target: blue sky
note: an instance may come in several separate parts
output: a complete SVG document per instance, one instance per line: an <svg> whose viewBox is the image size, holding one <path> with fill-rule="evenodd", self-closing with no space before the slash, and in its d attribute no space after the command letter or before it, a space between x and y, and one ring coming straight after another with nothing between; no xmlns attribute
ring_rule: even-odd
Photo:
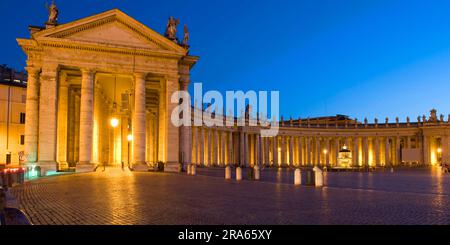
<svg viewBox="0 0 450 245"><path fill-rule="evenodd" d="M397 115L404 121L407 115L416 121L417 115L428 114L431 108L437 108L439 113L450 114L448 95L450 88L450 1L388 0L236 0L218 1L182 0L160 1L136 0L56 0L60 10L60 22L63 23L114 8L118 8L160 33L164 32L167 19L171 14L190 26L191 38L191 54L202 57L192 73L192 82L203 82L204 90L280 90L281 113L286 117L300 117L346 114L359 119L379 117L382 122L386 116L394 119ZM25 56L16 43L15 37L28 37L27 25L42 25L47 17L44 0L0 0L2 30L0 42L1 49L0 62L19 68L25 66Z"/></svg>

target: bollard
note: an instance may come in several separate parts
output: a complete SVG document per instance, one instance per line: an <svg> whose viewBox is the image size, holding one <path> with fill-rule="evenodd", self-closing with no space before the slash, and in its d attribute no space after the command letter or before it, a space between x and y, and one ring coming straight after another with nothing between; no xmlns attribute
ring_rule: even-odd
<svg viewBox="0 0 450 245"><path fill-rule="evenodd" d="M254 168L254 180L260 180L260 169L258 165L255 165Z"/></svg>
<svg viewBox="0 0 450 245"><path fill-rule="evenodd" d="M191 167L189 164L187 167L187 175L191 175Z"/></svg>
<svg viewBox="0 0 450 245"><path fill-rule="evenodd" d="M324 179L323 175L323 171L319 168L316 165L316 168L315 166L313 170L315 173L315 186L318 187L322 187L323 185L323 179Z"/></svg>
<svg viewBox="0 0 450 245"><path fill-rule="evenodd" d="M191 166L191 174L192 176L196 176L196 166L197 165L193 164Z"/></svg>
<svg viewBox="0 0 450 245"><path fill-rule="evenodd" d="M294 178L294 185L297 185L295 186L301 185L301 171L300 169L296 169L295 171Z"/></svg>
<svg viewBox="0 0 450 245"><path fill-rule="evenodd" d="M239 167L237 167L236 170L236 180L238 181L242 180L242 169Z"/></svg>
<svg viewBox="0 0 450 245"><path fill-rule="evenodd" d="M225 171L225 178L226 180L230 180L231 178L231 168L230 166L226 166Z"/></svg>

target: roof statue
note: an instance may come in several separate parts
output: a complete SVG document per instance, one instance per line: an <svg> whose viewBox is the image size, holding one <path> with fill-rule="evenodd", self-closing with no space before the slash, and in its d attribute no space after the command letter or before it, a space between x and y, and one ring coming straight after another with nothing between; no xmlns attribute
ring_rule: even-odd
<svg viewBox="0 0 450 245"><path fill-rule="evenodd" d="M189 44L188 43L190 38L189 33L188 26L186 25L184 25L184 35L183 39L182 46L187 47L189 47Z"/></svg>
<svg viewBox="0 0 450 245"><path fill-rule="evenodd" d="M177 32L177 27L180 22L179 19L175 19L175 18L171 16L168 21L166 30L165 35L167 38L173 41L177 42L178 40L176 36Z"/></svg>
<svg viewBox="0 0 450 245"><path fill-rule="evenodd" d="M54 1L55 0L53 0L50 6L49 7L47 2L46 7L47 8L49 15L47 23L46 21L46 26L49 27L53 27L57 25L58 15L59 15L59 11Z"/></svg>

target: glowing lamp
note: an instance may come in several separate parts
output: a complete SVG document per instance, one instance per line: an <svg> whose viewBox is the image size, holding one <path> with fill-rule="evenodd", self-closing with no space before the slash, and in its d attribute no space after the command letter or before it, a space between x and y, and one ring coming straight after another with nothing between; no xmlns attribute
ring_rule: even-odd
<svg viewBox="0 0 450 245"><path fill-rule="evenodd" d="M127 136L127 139L130 143L133 139L133 135L130 134Z"/></svg>
<svg viewBox="0 0 450 245"><path fill-rule="evenodd" d="M438 153L442 153L442 148L438 148L437 151Z"/></svg>
<svg viewBox="0 0 450 245"><path fill-rule="evenodd" d="M111 126L114 128L116 128L119 124L119 120L116 118L112 118L110 122Z"/></svg>

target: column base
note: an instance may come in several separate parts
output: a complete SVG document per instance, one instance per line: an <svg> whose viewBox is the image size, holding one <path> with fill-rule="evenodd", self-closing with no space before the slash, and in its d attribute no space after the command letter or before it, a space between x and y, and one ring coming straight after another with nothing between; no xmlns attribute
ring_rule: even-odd
<svg viewBox="0 0 450 245"><path fill-rule="evenodd" d="M59 162L58 167L58 171L64 171L69 169L69 165L68 162Z"/></svg>
<svg viewBox="0 0 450 245"><path fill-rule="evenodd" d="M132 166L132 171L137 172L148 172L149 170L149 166L145 163L134 163Z"/></svg>
<svg viewBox="0 0 450 245"><path fill-rule="evenodd" d="M174 162L169 162L165 165L164 170L164 172L178 173L182 171L180 163Z"/></svg>
<svg viewBox="0 0 450 245"><path fill-rule="evenodd" d="M89 163L78 163L76 166L76 172L79 173L83 173L94 172L96 168L96 165Z"/></svg>
<svg viewBox="0 0 450 245"><path fill-rule="evenodd" d="M40 161L36 163L36 164L35 170L39 171L38 174L39 177L42 177L47 176L53 174L57 172L58 163L53 161ZM41 169L39 170L36 169L37 167Z"/></svg>

